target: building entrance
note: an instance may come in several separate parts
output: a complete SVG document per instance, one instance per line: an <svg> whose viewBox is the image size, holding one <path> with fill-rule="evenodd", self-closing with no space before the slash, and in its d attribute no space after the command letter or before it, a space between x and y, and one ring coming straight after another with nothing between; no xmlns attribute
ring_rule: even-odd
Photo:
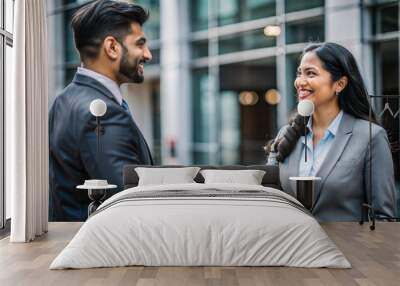
<svg viewBox="0 0 400 286"><path fill-rule="evenodd" d="M275 57L266 59L247 62L223 65L220 66L219 100L220 108L220 135L222 163L225 164L237 163L244 164L261 164L265 163L265 157L263 147L267 139L273 138L277 131L276 117L277 109L276 105L279 103L280 96L276 88L276 64Z"/></svg>

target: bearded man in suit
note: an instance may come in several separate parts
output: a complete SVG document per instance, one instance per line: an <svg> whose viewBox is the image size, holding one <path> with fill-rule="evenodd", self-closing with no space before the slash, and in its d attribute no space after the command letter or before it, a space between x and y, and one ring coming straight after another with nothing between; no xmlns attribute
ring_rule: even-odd
<svg viewBox="0 0 400 286"><path fill-rule="evenodd" d="M98 0L82 6L72 17L75 44L80 55L81 63L72 82L56 98L49 113L49 133L50 159L49 166L50 172L49 217L51 221L84 221L87 217L87 208L90 201L86 192L77 191L76 187L88 179L107 179L108 183L118 185L117 192L122 189L122 169L125 164L153 165L152 157L145 139L135 122L127 104L123 98L119 86L124 83L142 83L144 64L153 58L146 44L146 38L142 30L142 25L148 18L148 14L142 7L130 3L107 0ZM101 119L102 128L100 153L96 149L96 119L89 111L90 103L97 98L103 100L107 106L107 112Z"/></svg>

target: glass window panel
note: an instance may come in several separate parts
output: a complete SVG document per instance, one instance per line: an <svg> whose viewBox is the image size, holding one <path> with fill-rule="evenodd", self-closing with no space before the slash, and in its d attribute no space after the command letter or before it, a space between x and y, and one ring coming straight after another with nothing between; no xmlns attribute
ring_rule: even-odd
<svg viewBox="0 0 400 286"><path fill-rule="evenodd" d="M305 1L293 0L285 0L285 12L288 13L293 12L310 9L320 7L324 7L324 0L309 0Z"/></svg>
<svg viewBox="0 0 400 286"><path fill-rule="evenodd" d="M204 69L193 71L193 113L193 142L198 143L208 143L210 140L209 136L210 124L210 118L212 110L211 108L212 104L211 99L209 92L209 80L208 71Z"/></svg>
<svg viewBox="0 0 400 286"><path fill-rule="evenodd" d="M219 41L219 54L221 54L241 51L268 47L272 47L276 45L276 37L268 37L264 35L263 29L259 29L257 30L251 31L243 33L226 36L221 37Z"/></svg>
<svg viewBox="0 0 400 286"><path fill-rule="evenodd" d="M79 63L80 61L79 54L75 47L73 33L71 25L71 21L73 14L76 10L69 10L65 12L64 32L65 46L65 59L67 63Z"/></svg>
<svg viewBox="0 0 400 286"><path fill-rule="evenodd" d="M324 7L324 0L309 0L305 1L293 0L285 0L285 12L288 13L298 11L315 8L320 7Z"/></svg>
<svg viewBox="0 0 400 286"><path fill-rule="evenodd" d="M234 35L224 36L220 38L219 43L219 54L222 54L234 52L241 51L243 50L242 46L243 46L242 42L243 40L242 36L236 34Z"/></svg>
<svg viewBox="0 0 400 286"><path fill-rule="evenodd" d="M160 64L160 49L150 49L150 51L152 55L152 59L149 63L150 65L155 64Z"/></svg>
<svg viewBox="0 0 400 286"><path fill-rule="evenodd" d="M399 44L398 40L393 40L384 42L375 45L375 76L376 86L380 89L376 90L376 95L400 95L399 78ZM398 193L397 194L397 206L400 211L400 118L394 118L386 111L380 118L383 127L386 129L388 136L390 142L394 167L395 179ZM386 101L395 114L400 108L400 98L385 98L385 97L375 101L377 103L377 111L378 115L382 111Z"/></svg>
<svg viewBox="0 0 400 286"><path fill-rule="evenodd" d="M245 3L244 9L242 9L243 17L242 17L244 21L268 17L277 15L276 14L276 1L274 0L246 0Z"/></svg>
<svg viewBox="0 0 400 286"><path fill-rule="evenodd" d="M150 16L147 22L144 23L143 29L148 39L159 39L160 37L160 5L159 0L137 0L139 1L135 1L135 3L140 5L144 8L150 12Z"/></svg>
<svg viewBox="0 0 400 286"><path fill-rule="evenodd" d="M208 152L194 151L193 154L193 164L198 165L205 165L209 164L211 160L210 155L210 153Z"/></svg>
<svg viewBox="0 0 400 286"><path fill-rule="evenodd" d="M5 62L6 66L5 67L5 97L8 98L12 95L13 89L12 82L12 78L14 63L12 48L8 45L6 45L5 54ZM9 188L6 188L5 193L5 209L6 219L10 218L11 216L11 193Z"/></svg>
<svg viewBox="0 0 400 286"><path fill-rule="evenodd" d="M324 20L322 16L317 18L307 19L300 22L291 22L286 24L286 43L289 44L297 43L316 42L324 42Z"/></svg>
<svg viewBox="0 0 400 286"><path fill-rule="evenodd" d="M238 164L240 160L240 116L240 105L238 100L238 96L237 92L233 91L223 91L220 93L221 103L221 110L219 113L221 116L221 146L222 164L229 165Z"/></svg>
<svg viewBox="0 0 400 286"><path fill-rule="evenodd" d="M223 25L231 24L236 23L240 21L239 6L240 8L239 0L219 0L218 4L218 24L222 26Z"/></svg>
<svg viewBox="0 0 400 286"><path fill-rule="evenodd" d="M273 16L276 15L275 0L219 0L218 5L218 24L222 26L225 25L237 23L242 21L246 21Z"/></svg>
<svg viewBox="0 0 400 286"><path fill-rule="evenodd" d="M192 45L192 58L198 58L207 57L208 55L208 41L200 41L196 42L193 42Z"/></svg>
<svg viewBox="0 0 400 286"><path fill-rule="evenodd" d="M153 159L155 164L159 166L162 162L161 155L161 141L162 143L161 136L161 117L160 104L161 106L160 97L160 81L156 80L158 81L151 82L151 87L152 105L153 133L152 131L153 137Z"/></svg>
<svg viewBox="0 0 400 286"><path fill-rule="evenodd" d="M63 5L64 1L65 0L53 0L52 2L54 3L51 3L53 5L50 5L50 3L47 5L49 8L59 8Z"/></svg>
<svg viewBox="0 0 400 286"><path fill-rule="evenodd" d="M377 7L373 8L373 12L374 34L384 33L391 32L399 30L399 3L393 3L391 4Z"/></svg>
<svg viewBox="0 0 400 286"><path fill-rule="evenodd" d="M196 31L203 30L208 28L208 0L193 0L189 1L190 5L191 23L191 29L192 31Z"/></svg>
<svg viewBox="0 0 400 286"><path fill-rule="evenodd" d="M6 30L11 33L13 33L13 29L14 11L14 0L5 0L5 30Z"/></svg>
<svg viewBox="0 0 400 286"><path fill-rule="evenodd" d="M286 93L288 111L289 110L290 111L295 110L297 101L296 96L297 92L294 86L294 81L296 78L296 72L300 62L301 53L297 53L293 54L288 54L286 57L286 89L287 95Z"/></svg>
<svg viewBox="0 0 400 286"><path fill-rule="evenodd" d="M400 93L399 88L399 52L399 45L397 40L393 40L391 41L383 42L376 45L375 52L376 52L376 56L380 58L380 61L376 64L377 72L377 79L379 82L378 84L381 88L380 94L388 94L395 95Z"/></svg>
<svg viewBox="0 0 400 286"><path fill-rule="evenodd" d="M216 114L213 110L213 97L210 91L209 85L212 83L207 69L199 69L193 71L192 76L193 99L192 104L192 131L193 129L192 138L193 142L192 147L193 162L196 164L209 164L212 158L215 154L211 148L211 140L210 135L215 127L215 118Z"/></svg>

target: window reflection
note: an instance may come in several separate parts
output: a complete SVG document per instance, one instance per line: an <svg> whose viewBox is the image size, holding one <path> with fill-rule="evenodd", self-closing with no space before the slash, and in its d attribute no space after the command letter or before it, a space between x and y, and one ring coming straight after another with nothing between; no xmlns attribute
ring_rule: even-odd
<svg viewBox="0 0 400 286"><path fill-rule="evenodd" d="M305 1L293 0L285 0L285 12L287 13L299 11L309 9L320 7L324 7L324 0L309 0Z"/></svg>
<svg viewBox="0 0 400 286"><path fill-rule="evenodd" d="M256 29L258 30L243 33L226 36L221 37L219 43L219 54L222 54L247 50L271 47L276 45L276 37L271 37L265 36L263 29Z"/></svg>
<svg viewBox="0 0 400 286"><path fill-rule="evenodd" d="M221 91L219 96L220 96L221 105L220 103L221 111L221 152L222 160L221 164L228 165L232 164L237 164L240 160L240 116L240 107L238 99L238 94L234 91Z"/></svg>
<svg viewBox="0 0 400 286"><path fill-rule="evenodd" d="M221 26L246 21L264 18L276 15L275 0L219 0L218 5L218 24Z"/></svg>
<svg viewBox="0 0 400 286"><path fill-rule="evenodd" d="M243 15L242 19L245 20L251 20L268 17L277 15L276 14L276 1L274 0L246 0L245 2L244 9L242 9Z"/></svg>
<svg viewBox="0 0 400 286"><path fill-rule="evenodd" d="M209 78L207 69L200 69L193 72L193 131L194 129L193 136L194 142L200 142L204 143L210 141L208 130L211 128L209 124L212 110L212 105L209 94Z"/></svg>
<svg viewBox="0 0 400 286"><path fill-rule="evenodd" d="M160 64L160 49L158 48L156 49L150 49L152 56L152 60L148 63L151 65L155 65Z"/></svg>
<svg viewBox="0 0 400 286"><path fill-rule="evenodd" d="M193 115L192 120L193 126L192 130L193 130L192 136L193 140L193 161L197 164L207 164L211 161L210 146L211 148L210 135L210 128L214 128L210 124L210 122L215 122L212 106L212 98L209 91L209 77L207 69L201 69L197 70L194 70L192 74L193 78L193 101L192 105Z"/></svg>
<svg viewBox="0 0 400 286"><path fill-rule="evenodd" d="M145 33L147 38L150 40L159 39L160 37L160 5L159 0L138 0L134 2L140 5L147 10L150 11L150 16L147 22L144 24L143 29Z"/></svg>
<svg viewBox="0 0 400 286"><path fill-rule="evenodd" d="M316 42L324 42L324 17L318 17L316 18L311 18L300 21L293 22L287 23L286 28L286 43L289 44L297 43Z"/></svg>
<svg viewBox="0 0 400 286"><path fill-rule="evenodd" d="M208 55L208 40L204 41L200 41L194 42L192 44L192 58L196 59L198 58L207 57Z"/></svg>
<svg viewBox="0 0 400 286"><path fill-rule="evenodd" d="M197 31L207 29L208 25L208 0L192 0L190 1L189 2L190 6L191 26L192 31Z"/></svg>
<svg viewBox="0 0 400 286"><path fill-rule="evenodd" d="M225 25L239 22L240 20L239 7L239 0L219 0L218 4L218 21L219 25Z"/></svg>
<svg viewBox="0 0 400 286"><path fill-rule="evenodd" d="M378 95L400 95L399 80L399 44L398 40L392 40L379 43L375 45L375 52L376 68L375 72L376 86L379 88L377 92ZM395 177L399 192L400 192L400 119L393 118L389 113L385 113L380 119L383 126L386 129L391 147L392 154L394 165ZM385 103L389 103L390 108L395 112L400 109L400 98L387 98L383 97L376 100L377 106L384 106ZM398 202L397 200L398 209L400 209L400 196L397 194Z"/></svg>
<svg viewBox="0 0 400 286"><path fill-rule="evenodd" d="M373 10L373 28L374 34L385 33L390 32L399 31L399 3L389 3L391 4L375 7Z"/></svg>
<svg viewBox="0 0 400 286"><path fill-rule="evenodd" d="M294 81L296 77L296 72L300 62L301 53L295 53L293 54L288 54L286 57L286 78L287 98L287 102L288 110L292 111L296 108L297 102L297 92L294 86Z"/></svg>
<svg viewBox="0 0 400 286"><path fill-rule="evenodd" d="M74 41L73 32L71 25L72 16L76 10L67 10L65 13L64 30L65 52L65 59L67 63L74 63L78 64L80 61L78 52L75 47Z"/></svg>

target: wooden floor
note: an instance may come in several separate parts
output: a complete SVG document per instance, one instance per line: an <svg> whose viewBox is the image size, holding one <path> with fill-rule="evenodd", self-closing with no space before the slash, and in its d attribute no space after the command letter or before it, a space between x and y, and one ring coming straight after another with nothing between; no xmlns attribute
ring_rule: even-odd
<svg viewBox="0 0 400 286"><path fill-rule="evenodd" d="M400 223L378 223L376 231L370 231L367 225L361 226L356 223L339 223L322 225L329 235L343 252L352 264L353 268L348 270L332 269L313 269L278 267L132 267L77 270L48 270L50 263L68 242L80 227L81 223L50 223L48 234L31 243L23 244L9 243L8 237L0 241L0 286L35 285L69 286L82 285L138 285L142 286L163 285L169 286L190 285L247 285L251 286L272 285L379 285L387 286L392 285L400 286Z"/></svg>

